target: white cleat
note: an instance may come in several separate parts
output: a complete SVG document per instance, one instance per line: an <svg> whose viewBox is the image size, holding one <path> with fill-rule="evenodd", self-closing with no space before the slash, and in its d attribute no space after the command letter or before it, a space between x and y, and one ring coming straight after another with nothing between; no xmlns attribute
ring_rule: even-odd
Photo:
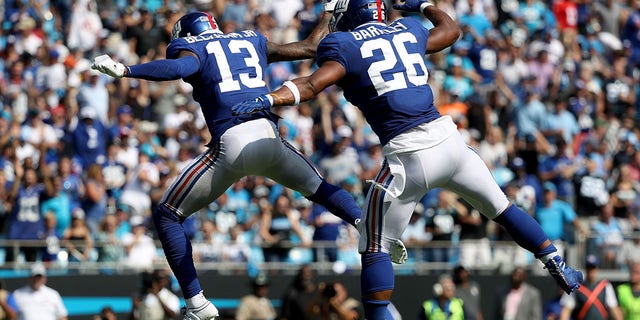
<svg viewBox="0 0 640 320"><path fill-rule="evenodd" d="M408 255L407 250L405 246L402 241L397 239L398 240L395 240L390 249L390 255L392 263L401 264L405 263L408 258Z"/></svg>
<svg viewBox="0 0 640 320"><path fill-rule="evenodd" d="M184 307L182 311L183 311L183 320L213 320L218 319L219 313L217 309L211 302L207 301L208 302L197 308L188 308Z"/></svg>
<svg viewBox="0 0 640 320"><path fill-rule="evenodd" d="M408 258L407 250L405 246L401 240L397 239L392 244L390 250L390 257L392 262L398 264L402 264L406 262ZM361 219L357 219L355 223L356 228L360 234L359 251L361 254L365 251L367 243L365 239L364 231L364 223Z"/></svg>

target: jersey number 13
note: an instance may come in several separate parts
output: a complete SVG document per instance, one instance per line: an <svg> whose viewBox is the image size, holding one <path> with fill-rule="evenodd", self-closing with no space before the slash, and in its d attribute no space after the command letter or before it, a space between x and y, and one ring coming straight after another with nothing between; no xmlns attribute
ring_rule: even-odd
<svg viewBox="0 0 640 320"><path fill-rule="evenodd" d="M244 59L245 66L255 68L255 76L252 77L250 73L246 72L237 74L238 80L233 78L234 74L231 70L227 57L220 41L213 41L207 44L206 48L208 53L216 55L216 60L222 81L218 84L221 92L225 92L241 90L240 82L246 87L251 88L257 88L267 86L262 77L262 69L260 65L259 57L255 48L252 43L246 40L231 40L228 44L229 51L233 54L241 53L243 50L250 55Z"/></svg>

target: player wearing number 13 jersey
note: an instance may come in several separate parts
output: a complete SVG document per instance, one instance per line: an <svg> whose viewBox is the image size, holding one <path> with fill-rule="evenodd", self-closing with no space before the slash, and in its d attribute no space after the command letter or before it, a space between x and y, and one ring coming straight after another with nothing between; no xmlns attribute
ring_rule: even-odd
<svg viewBox="0 0 640 320"><path fill-rule="evenodd" d="M541 260L557 282L569 293L577 288L582 280L582 274L566 265L537 222L529 215L509 202L481 158L467 146L450 117L440 115L435 107L431 89L427 83L428 73L423 60L424 54L440 51L452 45L460 35L460 28L448 15L425 0L406 0L394 5L396 9L421 12L436 26L427 31L420 23L409 18L403 18L389 24L384 23L385 7L383 0L338 0L329 27L334 32L321 41L317 53L318 68L310 76L296 79L270 94L246 101L233 107L234 113L249 114L275 106L307 100L330 85L336 84L342 88L346 98L360 109L383 144L384 162L367 196L366 212L358 225L361 235L359 245L362 262L361 287L365 318L371 320L391 319L387 308L394 286L393 270L389 253L402 234L409 221L417 202L432 188L445 188L457 193L482 213L505 227L519 245L531 251Z"/></svg>
<svg viewBox="0 0 640 320"><path fill-rule="evenodd" d="M115 77L132 77L153 80L183 79L193 86L193 97L200 105L212 136L209 148L188 165L168 188L153 215L153 220L167 260L181 287L186 304L183 319L198 320L218 318L218 310L204 297L196 272L192 256L192 247L182 225L184 219L215 200L236 181L246 175L260 175L268 177L285 186L297 190L309 199L319 203L350 224L355 225L362 212L348 192L326 182L306 158L279 136L276 124L277 118L268 109L251 114L233 115L230 109L235 103L269 92L263 77L267 62L310 58L315 57L317 43L328 33L327 26L330 15L323 13L318 25L306 40L280 45L269 42L264 36L254 31L247 31L225 34L219 31L214 18L203 12L192 12L179 19L173 29L172 40L167 49L167 59L129 66L114 61L108 56L95 57L92 68ZM324 11L332 11L332 3L326 3Z"/></svg>

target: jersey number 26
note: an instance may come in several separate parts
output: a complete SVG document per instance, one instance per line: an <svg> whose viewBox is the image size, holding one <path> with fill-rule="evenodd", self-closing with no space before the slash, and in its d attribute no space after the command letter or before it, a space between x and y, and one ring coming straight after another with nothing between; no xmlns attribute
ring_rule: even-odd
<svg viewBox="0 0 640 320"><path fill-rule="evenodd" d="M415 35L405 32L393 36L391 41L381 38L365 41L361 46L360 51L363 59L374 57L374 53L378 51L383 54L383 60L372 62L368 69L368 74L379 96L390 91L407 88L407 81L415 86L419 86L427 84L428 76L428 72L423 59L424 54L418 53L408 53L405 43L417 43ZM403 68L396 68L399 59L402 64ZM406 70L406 78L403 74L403 69ZM420 68L420 74L417 72Z"/></svg>

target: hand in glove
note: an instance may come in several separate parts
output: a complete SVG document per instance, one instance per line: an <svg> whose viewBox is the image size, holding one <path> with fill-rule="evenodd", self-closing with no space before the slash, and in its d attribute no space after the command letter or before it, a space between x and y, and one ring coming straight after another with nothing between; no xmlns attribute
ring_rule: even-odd
<svg viewBox="0 0 640 320"><path fill-rule="evenodd" d="M233 106L231 110L234 115L247 114L263 110L269 110L273 104L273 99L270 94L260 96L255 99L241 102Z"/></svg>
<svg viewBox="0 0 640 320"><path fill-rule="evenodd" d="M325 0L324 9L324 11L329 12L333 12L337 2L339 1L337 0Z"/></svg>
<svg viewBox="0 0 640 320"><path fill-rule="evenodd" d="M124 64L114 61L110 56L106 55L102 55L95 58L91 68L100 72L116 78L120 78L126 75L127 68Z"/></svg>
<svg viewBox="0 0 640 320"><path fill-rule="evenodd" d="M433 3L430 2L426 0L404 0L399 3L395 4L393 4L393 8L399 10L401 10L409 12L421 12L428 6L433 6Z"/></svg>

